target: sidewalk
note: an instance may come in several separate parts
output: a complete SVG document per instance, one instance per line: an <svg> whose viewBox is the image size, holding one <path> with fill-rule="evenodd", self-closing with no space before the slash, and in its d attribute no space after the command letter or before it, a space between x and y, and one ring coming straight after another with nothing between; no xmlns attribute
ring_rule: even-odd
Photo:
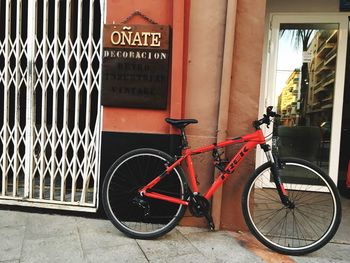
<svg viewBox="0 0 350 263"><path fill-rule="evenodd" d="M76 263L83 262L150 262L154 263L173 262L210 262L336 262L349 262L350 256L350 200L343 199L343 218L342 223L335 238L322 249L306 256L296 257L290 257L273 252L263 246L248 233L240 233L225 231L210 232L205 229L184 227L178 227L167 235L156 240L136 240L126 237L121 233L107 220L57 215L28 213L24 212L0 210L0 262L72 262Z"/></svg>

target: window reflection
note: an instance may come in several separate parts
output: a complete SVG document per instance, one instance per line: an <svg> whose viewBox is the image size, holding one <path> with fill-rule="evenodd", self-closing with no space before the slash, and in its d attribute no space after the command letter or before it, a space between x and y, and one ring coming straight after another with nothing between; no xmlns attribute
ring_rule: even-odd
<svg viewBox="0 0 350 263"><path fill-rule="evenodd" d="M275 124L274 129L275 134L273 148L283 156L293 156L302 158L315 163L328 173L333 103L336 68L338 32L338 25L334 24L282 24L280 32L276 87L277 112L282 116Z"/></svg>

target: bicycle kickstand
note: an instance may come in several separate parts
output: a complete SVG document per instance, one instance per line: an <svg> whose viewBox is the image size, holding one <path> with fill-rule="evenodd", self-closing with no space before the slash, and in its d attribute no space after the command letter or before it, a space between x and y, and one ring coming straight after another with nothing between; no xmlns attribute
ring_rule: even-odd
<svg viewBox="0 0 350 263"><path fill-rule="evenodd" d="M215 225L213 221L213 219L210 213L208 212L206 213L204 214L206 215L204 215L207 220L209 229L212 231L216 230L215 229Z"/></svg>

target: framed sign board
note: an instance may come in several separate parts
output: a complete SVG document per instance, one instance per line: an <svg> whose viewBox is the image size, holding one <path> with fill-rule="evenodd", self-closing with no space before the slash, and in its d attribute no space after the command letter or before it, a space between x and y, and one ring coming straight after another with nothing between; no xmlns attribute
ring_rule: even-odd
<svg viewBox="0 0 350 263"><path fill-rule="evenodd" d="M170 27L159 25L107 25L104 26L104 53L102 71L102 95L101 99L102 105L116 107L140 108L151 109L165 109L167 104L169 85L170 45Z"/></svg>
<svg viewBox="0 0 350 263"><path fill-rule="evenodd" d="M350 11L350 0L339 0L339 11Z"/></svg>

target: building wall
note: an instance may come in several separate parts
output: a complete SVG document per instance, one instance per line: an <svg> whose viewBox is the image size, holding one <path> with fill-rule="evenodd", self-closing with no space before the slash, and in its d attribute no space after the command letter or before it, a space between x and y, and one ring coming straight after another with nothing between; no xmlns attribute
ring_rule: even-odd
<svg viewBox="0 0 350 263"><path fill-rule="evenodd" d="M267 0L267 4L266 11L267 9L267 14L271 12L339 12L339 0L307 0L309 1L301 0L290 1L286 0Z"/></svg>
<svg viewBox="0 0 350 263"><path fill-rule="evenodd" d="M123 154L133 149L150 147L159 149L169 153L174 154L179 152L178 148L179 138L177 131L170 127L164 120L166 117L179 118L183 117L184 99L184 94L186 83L187 67L186 69L188 34L189 0L181 0L177 1L169 0L120 0L118 1L106 0L106 24L113 24L111 23L119 24L123 23L132 24L149 24L148 18L161 25L168 25L172 28L171 69L169 73L170 83L169 87L167 108L163 110L144 109L113 107L103 107L101 155L101 165L100 172L102 181L108 169L115 160ZM135 11L139 11L144 17L138 15L132 16Z"/></svg>
<svg viewBox="0 0 350 263"><path fill-rule="evenodd" d="M182 72L172 72L173 77L171 87L171 91L177 90L179 94L171 94L167 110L148 110L104 107L103 124L103 131L109 131L147 133L169 133L169 126L164 122L164 118L168 117L172 115L175 117L181 117L182 101L181 92L183 88L183 83ZM186 1L181 0L174 4L172 0L154 0L142 1L138 0L128 1L124 0L116 1L107 0L107 10L106 23L114 23L118 24L122 22L131 15L134 11L138 10L146 16L159 24L172 26L174 36L178 34L177 38L174 37L172 52L181 52L183 48L184 16L184 10L176 10L183 9ZM183 68L183 54L177 55L173 55L173 68ZM126 23L133 24L149 24L146 20L139 16L135 16Z"/></svg>
<svg viewBox="0 0 350 263"><path fill-rule="evenodd" d="M125 139L113 139L122 135L134 139L133 146L143 146L143 142L140 137L147 139L147 135L157 134L162 135L177 134L162 121L167 116L178 118L182 117L199 119L199 124L191 125L186 129L190 143L193 148L252 132L251 122L258 117L258 108L264 27L266 1L260 0L217 0L214 6L212 0L192 1L167 0L131 1L127 0L113 1L109 0L107 4L107 23L121 21L135 10L140 11L159 23L170 24L173 28L173 49L180 45L184 52L173 51L172 78L169 109L162 111L143 110L135 109L104 108L103 123L102 161L105 152L112 152L114 148L125 143ZM215 195L212 209L216 226L227 229L246 229L241 210L241 198L243 186L249 175L254 170L255 156L252 152L237 173L229 178L224 187ZM194 156L194 163L200 183L199 188L202 194L206 191L218 172L213 170L211 152L202 156ZM181 224L186 225L206 225L205 220L191 217L185 217ZM226 149L227 157L231 157L235 149ZM142 19L136 17L131 23L145 23ZM178 71L182 72L180 80L173 77ZM183 16L179 12L182 2ZM189 19L188 29L186 19ZM179 30L181 24L183 31ZM188 6L189 13L186 12ZM177 28L175 23L179 24Z"/></svg>

